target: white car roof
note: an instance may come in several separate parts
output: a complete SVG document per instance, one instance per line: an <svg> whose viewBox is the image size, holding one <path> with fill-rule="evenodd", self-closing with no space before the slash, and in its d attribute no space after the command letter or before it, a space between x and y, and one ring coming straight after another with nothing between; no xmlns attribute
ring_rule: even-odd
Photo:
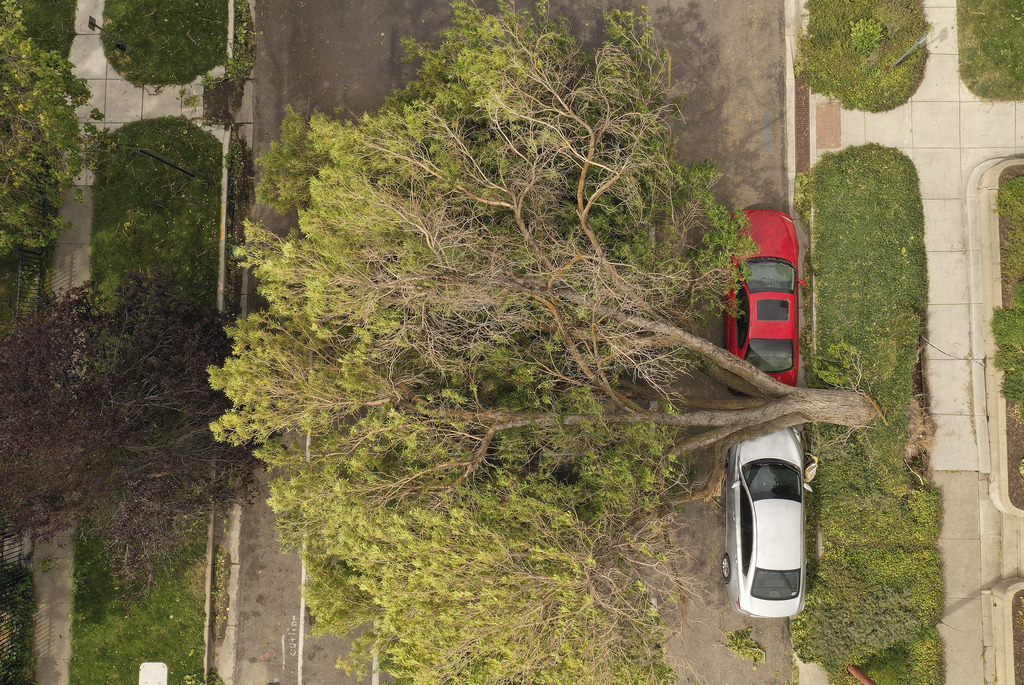
<svg viewBox="0 0 1024 685"><path fill-rule="evenodd" d="M803 527L804 523L800 503L792 500L782 499L763 499L753 502L755 525L755 555L753 560L757 567L772 570L792 570L801 568L803 564L803 547L802 542L804 535Z"/></svg>

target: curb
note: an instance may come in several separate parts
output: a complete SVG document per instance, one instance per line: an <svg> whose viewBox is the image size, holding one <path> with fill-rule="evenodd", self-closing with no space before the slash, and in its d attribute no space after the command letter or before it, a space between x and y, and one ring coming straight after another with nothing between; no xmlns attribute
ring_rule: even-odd
<svg viewBox="0 0 1024 685"><path fill-rule="evenodd" d="M999 250L999 222L995 207L999 177L1006 168L1024 163L1024 158L1015 157L987 161L975 168L969 177L965 200L966 220L969 226L976 225L980 239L982 300L983 305L980 312L980 321L975 320L974 352L984 364L985 413L976 412L975 420L984 425L984 436L978 435L979 447L987 444L991 477L988 490L990 498L997 509L1005 514L1024 517L1024 511L1011 503L1008 490L1006 427L1006 403L1000 391L1003 373L989 362L995 357L995 341L989 333L993 309L1002 304Z"/></svg>
<svg viewBox="0 0 1024 685"><path fill-rule="evenodd" d="M213 635L213 599L212 595L216 545L214 544L216 515L216 504L210 511L207 535L207 551L204 587L204 661L203 682L208 684L210 671L217 659L214 653L216 640ZM226 276L226 234L228 187L228 161L231 133L230 124L222 127L220 138L222 143L221 174L221 203L219 215L219 236L218 247L219 257L216 306L220 312L224 312L224 292ZM227 25L226 48L227 58L232 59L234 54L235 12L236 0L227 0ZM237 587L237 538L238 526L235 526L235 536L231 559L232 563L229 587ZM236 510L240 508L236 505L231 508L230 521L237 522ZM232 603L229 598L229 613ZM232 671L234 653L232 649ZM204 125L204 129L210 129Z"/></svg>
<svg viewBox="0 0 1024 685"><path fill-rule="evenodd" d="M995 662L996 670L996 683L1015 683L1015 663L1013 629L1014 622L1013 611L1013 597L1019 591L1024 589L1024 581L1020 578L1007 578L997 582L990 591L983 591L983 602L987 595L991 602L995 634L1002 638L996 640L994 645L996 654Z"/></svg>

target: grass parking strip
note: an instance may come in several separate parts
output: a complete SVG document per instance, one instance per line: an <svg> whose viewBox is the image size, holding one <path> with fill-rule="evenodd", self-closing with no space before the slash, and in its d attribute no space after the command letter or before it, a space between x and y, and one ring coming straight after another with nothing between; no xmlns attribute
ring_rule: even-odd
<svg viewBox="0 0 1024 685"><path fill-rule="evenodd" d="M114 132L111 144L100 160L96 174L91 261L92 275L104 293L112 294L126 272L159 265L176 273L176 280L184 295L213 307L217 286L221 164L223 147L214 137L182 118L167 117L130 123ZM139 150L147 150L169 161L165 162Z"/></svg>
<svg viewBox="0 0 1024 685"><path fill-rule="evenodd" d="M815 425L811 432L812 446L821 460L813 502L825 551L809 579L807 609L791 624L794 642L801 657L823 663L835 683L853 682L845 672L846 663L858 664L879 683L939 684L943 677L943 650L935 627L942 617L944 599L937 541L941 520L940 494L923 480L924 465L908 461L909 408L915 402L917 357L928 284L923 234L924 224L917 172L912 162L897 150L869 144L826 155L811 171L801 209L813 209L813 273L817 313L816 354L811 361L816 383L853 386L868 392L883 414L868 428L849 436L838 427Z"/></svg>
<svg viewBox="0 0 1024 685"><path fill-rule="evenodd" d="M66 59L70 54L71 46L75 36L75 23L76 0L25 0L22 9L22 16L27 32L41 48L55 52Z"/></svg>
<svg viewBox="0 0 1024 685"><path fill-rule="evenodd" d="M136 85L179 85L188 83L227 60L227 0L107 0L103 9L104 29L127 45L127 50L116 49L117 40L109 35L103 35L104 50L112 66L127 79Z"/></svg>
<svg viewBox="0 0 1024 685"><path fill-rule="evenodd" d="M1024 99L1024 10L1018 0L960 0L957 4L957 15L960 75L966 86L977 96L988 99L1013 101Z"/></svg>
<svg viewBox="0 0 1024 685"><path fill-rule="evenodd" d="M167 663L169 670L169 685L203 682L204 664L203 632L204 618L205 527L198 528L172 569L163 574L157 586L147 598L129 608L119 600L120 590L114 583L101 543L89 537L78 537L75 542L74 587L72 618L72 656L70 666L70 685L121 685L138 681L140 663L150 661Z"/></svg>
<svg viewBox="0 0 1024 685"><path fill-rule="evenodd" d="M900 64L893 66L920 38L927 29L921 0L893 0L884 3L867 0L807 0L809 17L806 29L800 40L796 69L797 78L803 78L813 91L841 101L845 108L876 112L890 110L908 101L922 81L927 54L925 47L914 49Z"/></svg>

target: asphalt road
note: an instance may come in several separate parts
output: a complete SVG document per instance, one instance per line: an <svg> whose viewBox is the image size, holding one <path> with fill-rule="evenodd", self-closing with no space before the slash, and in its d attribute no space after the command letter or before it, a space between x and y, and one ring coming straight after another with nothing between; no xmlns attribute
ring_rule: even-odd
<svg viewBox="0 0 1024 685"><path fill-rule="evenodd" d="M752 3L742 0L654 0L647 2L659 40L672 56L673 94L685 96L684 121L675 127L682 161L689 163L712 159L724 174L715 189L718 200L733 208L758 206L786 209L784 46L784 8L781 0ZM254 0L258 46L253 78L253 146L257 156L276 138L287 105L307 114L315 110L353 118L380 105L391 91L414 77L415 65L403 61L402 37L433 41L448 22L451 10L445 0ZM680 515L676 541L687 553L684 564L697 590L679 610L668 656L680 674L680 683L787 683L791 675L787 621L745 620L729 610L718 566L724 546L724 516L716 504L694 503ZM249 571L243 569L239 610L248 613L249 627L240 626L237 662L245 678L235 683L297 683L297 673L286 665L268 662L268 650L288 652L293 619L305 621L303 633L309 634L308 618L299 616L298 558L279 554L269 512L254 505L250 527L242 529L243 559L249 559ZM602 12L611 7L636 8L635 0L552 0L551 10L565 17L572 31L588 46L599 42ZM303 683L356 683L329 668L340 642L304 640ZM723 631L751 624L770 661L755 670L725 650ZM255 218L282 235L295 225L296 219L257 205Z"/></svg>

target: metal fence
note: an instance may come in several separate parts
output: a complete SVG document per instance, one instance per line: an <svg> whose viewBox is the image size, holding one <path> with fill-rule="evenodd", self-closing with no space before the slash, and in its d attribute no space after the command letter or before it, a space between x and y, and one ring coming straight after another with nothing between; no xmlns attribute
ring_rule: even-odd
<svg viewBox="0 0 1024 685"><path fill-rule="evenodd" d="M45 282L47 254L44 250L19 247L17 252L18 256L17 282L15 300L15 318L20 320L38 311L45 294Z"/></svg>
<svg viewBox="0 0 1024 685"><path fill-rule="evenodd" d="M27 565L29 550L21 536L12 536L3 531L0 535L0 685L22 683L26 667L30 662L28 658L27 639L30 634L33 609L31 602L31 586L26 584L32 572Z"/></svg>

